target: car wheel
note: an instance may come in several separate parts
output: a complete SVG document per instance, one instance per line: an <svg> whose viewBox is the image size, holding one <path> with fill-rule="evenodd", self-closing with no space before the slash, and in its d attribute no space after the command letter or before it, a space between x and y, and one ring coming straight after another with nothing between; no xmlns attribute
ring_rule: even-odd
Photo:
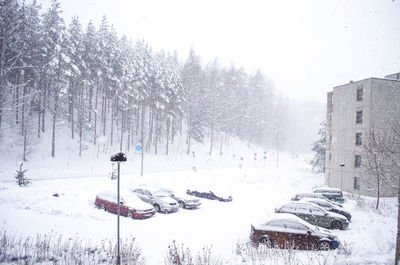
<svg viewBox="0 0 400 265"><path fill-rule="evenodd" d="M273 247L273 240L268 236L262 236L261 238L260 236L259 243L266 246L270 248Z"/></svg>
<svg viewBox="0 0 400 265"><path fill-rule="evenodd" d="M330 242L326 241L320 241L322 242L318 242L317 247L318 250L325 251L330 250L332 248Z"/></svg>
<svg viewBox="0 0 400 265"><path fill-rule="evenodd" d="M129 211L127 214L127 217L132 218L133 216L132 212Z"/></svg>
<svg viewBox="0 0 400 265"><path fill-rule="evenodd" d="M183 201L179 201L179 207L183 208L184 210L186 207L186 206L184 202Z"/></svg>
<svg viewBox="0 0 400 265"><path fill-rule="evenodd" d="M155 204L154 207L157 212L160 212L161 210L160 206L157 204Z"/></svg>
<svg viewBox="0 0 400 265"><path fill-rule="evenodd" d="M331 225L332 229L340 229L341 231L342 227L342 223L340 221L336 220L334 221L333 221Z"/></svg>

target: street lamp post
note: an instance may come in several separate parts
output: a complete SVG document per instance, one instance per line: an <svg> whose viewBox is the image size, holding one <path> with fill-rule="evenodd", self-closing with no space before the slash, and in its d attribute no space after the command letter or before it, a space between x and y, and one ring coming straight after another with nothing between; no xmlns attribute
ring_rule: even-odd
<svg viewBox="0 0 400 265"><path fill-rule="evenodd" d="M120 152L111 156L111 161L113 162L117 162L118 167L117 182L117 265L121 265L120 254L120 163L122 162L126 162L127 158L125 154L121 152Z"/></svg>
<svg viewBox="0 0 400 265"><path fill-rule="evenodd" d="M345 166L345 164L343 163L340 164L341 170L341 191L343 191L343 169Z"/></svg>

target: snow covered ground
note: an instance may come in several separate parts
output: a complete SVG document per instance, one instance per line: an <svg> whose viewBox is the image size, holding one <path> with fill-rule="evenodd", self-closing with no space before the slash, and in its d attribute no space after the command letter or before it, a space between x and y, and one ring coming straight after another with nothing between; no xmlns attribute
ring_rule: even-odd
<svg viewBox="0 0 400 265"><path fill-rule="evenodd" d="M195 158L177 152L167 158L163 156L146 156L144 177L139 176L140 157L132 152L128 154L128 162L121 165L121 187L128 188L144 186L152 188L168 188L183 193L188 189L207 191L211 190L218 195L232 195L233 202L223 202L201 199L202 204L199 209L191 210L180 209L178 213L166 214L157 214L150 219L138 220L121 217L121 238L135 237L148 265L163 264L170 244L175 240L179 244L183 244L195 253L205 246L212 246L212 254L221 260L223 264L257 264L245 257L240 257L235 253L236 243L245 244L248 240L250 225L260 223L273 214L275 207L289 200L296 192L309 191L314 187L323 185L323 175L311 173L304 158L280 154L279 168L276 167L276 154L268 151L266 164L262 158L264 150L235 145L235 147L225 151L223 155L210 156L201 151L197 152ZM0 168L0 229L4 229L10 234L25 236L33 236L52 232L61 235L65 238L78 236L91 242L99 242L103 239L116 240L116 215L97 209L94 204L95 195L102 189L116 188L116 180L111 180L108 175L111 170L109 156L101 155L96 160L97 152L89 153L82 158L76 158L66 147L63 154L61 150L57 159L46 159L36 154L24 168L28 168L26 176L32 179L32 185L25 187L16 186L13 176L18 164L14 162L5 163L7 156L2 153L3 163ZM396 201L392 198L383 200L380 212L373 210L373 200L369 198L360 198L353 196L344 203L344 208L352 213L353 218L347 231L334 231L346 247L346 251L335 251L327 255L334 256L330 260L331 264L392 264L394 259L396 227ZM310 252L300 252L301 264L319 264L309 258ZM239 167L241 155L244 157L243 168ZM254 152L257 152L257 160L254 160ZM192 170L193 165L197 167L197 172ZM282 260L277 264L284 264Z"/></svg>

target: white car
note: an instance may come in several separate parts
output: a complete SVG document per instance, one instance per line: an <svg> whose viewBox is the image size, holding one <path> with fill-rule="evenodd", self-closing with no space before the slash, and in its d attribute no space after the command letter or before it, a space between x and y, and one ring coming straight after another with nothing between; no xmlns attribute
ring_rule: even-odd
<svg viewBox="0 0 400 265"><path fill-rule="evenodd" d="M164 193L160 192L155 192L153 193L146 189L142 189L140 188L138 189L134 189L133 191L138 197L144 201L153 205L157 212L161 212L168 213L175 212L179 210L179 206L177 202Z"/></svg>
<svg viewBox="0 0 400 265"><path fill-rule="evenodd" d="M187 196L181 194L177 194L171 190L167 189L164 189L160 191L178 202L179 206L180 207L184 209L193 209L198 208L201 204L200 200L198 199L194 199Z"/></svg>

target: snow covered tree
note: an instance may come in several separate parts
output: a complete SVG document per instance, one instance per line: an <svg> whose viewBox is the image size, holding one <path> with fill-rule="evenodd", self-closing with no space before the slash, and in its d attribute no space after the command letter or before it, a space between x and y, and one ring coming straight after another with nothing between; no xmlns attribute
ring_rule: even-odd
<svg viewBox="0 0 400 265"><path fill-rule="evenodd" d="M17 184L20 186L26 186L32 182L27 178L25 177L25 173L27 170L28 169L22 170L23 163L20 163L20 166L15 177L16 179Z"/></svg>
<svg viewBox="0 0 400 265"><path fill-rule="evenodd" d="M43 28L45 29L44 36L44 40L45 46L43 47L45 56L45 71L47 82L47 96L52 96L52 107L51 111L52 119L52 131L51 152L51 156L55 157L56 125L59 107L60 107L60 98L61 94L66 94L65 87L66 82L65 77L66 64L69 63L69 59L65 53L64 45L65 43L65 28L64 21L60 15L61 12L60 5L57 0L53 0L51 5L47 12L43 14Z"/></svg>
<svg viewBox="0 0 400 265"><path fill-rule="evenodd" d="M0 0L0 70L0 135L1 137L2 128L3 116L5 108L4 103L6 99L7 93L7 85L10 78L11 71L17 68L17 63L20 58L19 48L15 47L18 39L21 35L20 28L20 20L18 19L20 16L19 8L20 8L17 0Z"/></svg>
<svg viewBox="0 0 400 265"><path fill-rule="evenodd" d="M100 74L98 58L99 50L97 42L97 35L96 30L92 22L90 21L86 29L83 39L83 43L84 49L82 57L86 68L86 80L89 91L88 104L88 120L89 126L93 132L93 144L96 144L97 138L98 109L99 86L100 80Z"/></svg>
<svg viewBox="0 0 400 265"><path fill-rule="evenodd" d="M188 58L184 64L182 71L182 82L185 93L185 100L184 109L187 116L186 118L188 127L187 132L187 154L191 153L190 152L191 140L192 138L200 142L204 142L204 130L205 124L203 112L204 112L203 105L204 107L204 75L201 67L200 60L199 56L196 55L193 49L192 49L189 54Z"/></svg>
<svg viewBox="0 0 400 265"><path fill-rule="evenodd" d="M68 81L68 90L67 94L68 100L68 120L71 126L71 135L74 139L74 129L75 125L74 121L75 115L75 108L77 111L77 123L79 138L79 155L81 157L84 134L88 120L87 114L89 113L88 107L89 109L88 76L88 72L83 56L84 50L83 33L80 22L78 17L73 17L71 23L68 28L65 40L66 57L68 61L66 65L66 77Z"/></svg>
<svg viewBox="0 0 400 265"><path fill-rule="evenodd" d="M223 73L224 90L226 95L226 100L230 104L225 104L226 110L227 115L225 117L225 121L227 125L227 131L236 135L242 139L246 139L246 131L248 112L248 104L250 99L249 95L248 84L248 76L243 68L236 69L235 67L231 67L229 70L225 70Z"/></svg>
<svg viewBox="0 0 400 265"><path fill-rule="evenodd" d="M376 209L379 209L380 197L390 191L395 188L398 189L398 172L396 169L396 164L395 135L391 129L387 130L380 130L376 128L372 128L368 133L367 136L363 142L363 157L362 164L366 171L370 177L363 178L362 180L366 187L370 191L376 191L377 200L376 203Z"/></svg>
<svg viewBox="0 0 400 265"><path fill-rule="evenodd" d="M204 118L209 132L210 142L209 154L212 154L215 138L223 129L226 129L226 119L227 117L226 112L229 108L230 102L228 101L229 99L225 93L223 79L221 70L217 59L207 65L205 69L205 88L204 86L205 94L204 96L205 100Z"/></svg>
<svg viewBox="0 0 400 265"><path fill-rule="evenodd" d="M400 172L400 122L397 121L393 126L392 128L393 134L393 146L392 146L394 151L393 156L393 164L394 168L393 168L392 172L395 177L397 177L397 205L398 209L397 214L398 214L397 221L397 230L396 243L395 260L395 264L399 264L400 260Z"/></svg>
<svg viewBox="0 0 400 265"><path fill-rule="evenodd" d="M324 122L319 125L321 126L318 132L318 136L319 136L318 140L313 143L312 146L312 151L314 152L314 156L310 163L312 165L312 169L317 173L321 173L325 172L326 147L326 123Z"/></svg>

